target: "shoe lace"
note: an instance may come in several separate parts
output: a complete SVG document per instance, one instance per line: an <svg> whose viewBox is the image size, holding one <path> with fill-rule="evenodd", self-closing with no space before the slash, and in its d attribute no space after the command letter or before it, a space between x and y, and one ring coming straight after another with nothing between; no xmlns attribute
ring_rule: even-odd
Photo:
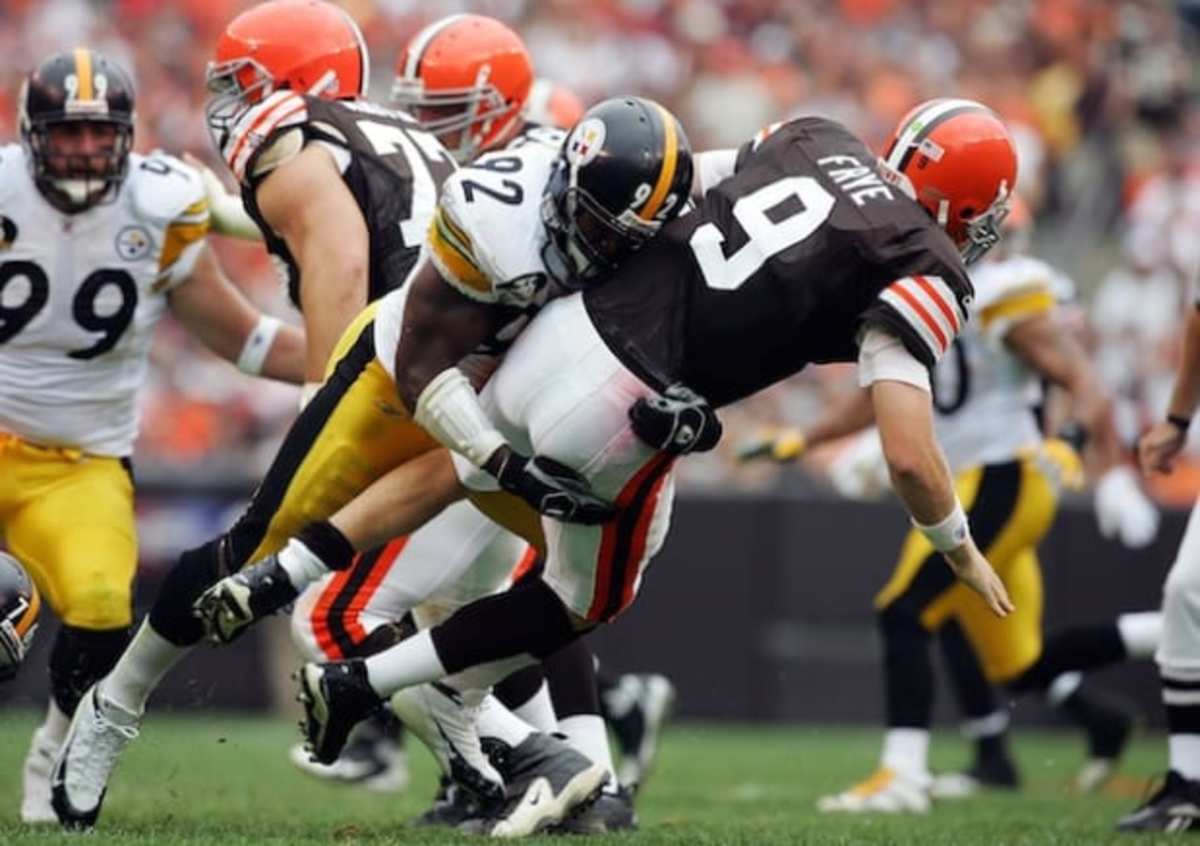
<svg viewBox="0 0 1200 846"><path fill-rule="evenodd" d="M139 730L136 726L122 725L113 721L103 713L103 705L99 703L93 713L96 730L93 734L90 753L82 756L79 763L87 775L89 781L105 780L113 765L113 761L129 742L138 736Z"/></svg>

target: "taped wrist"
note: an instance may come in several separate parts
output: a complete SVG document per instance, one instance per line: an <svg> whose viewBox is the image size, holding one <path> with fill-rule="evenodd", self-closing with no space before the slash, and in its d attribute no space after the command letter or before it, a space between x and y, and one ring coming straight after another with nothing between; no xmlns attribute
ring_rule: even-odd
<svg viewBox="0 0 1200 846"><path fill-rule="evenodd" d="M935 549L939 552L949 552L967 541L970 536L970 532L968 520L960 502L956 498L954 506L950 514L940 521L931 525L923 525L914 518L912 522L913 526L928 538Z"/></svg>
<svg viewBox="0 0 1200 846"><path fill-rule="evenodd" d="M436 376L423 390L417 400L414 420L443 445L461 454L477 466L482 466L498 448L505 445L505 439L494 427L479 405L478 396L466 376L456 367L451 367Z"/></svg>
<svg viewBox="0 0 1200 846"><path fill-rule="evenodd" d="M271 316L263 315L247 336L236 363L238 369L251 375L259 375L262 370L282 322Z"/></svg>

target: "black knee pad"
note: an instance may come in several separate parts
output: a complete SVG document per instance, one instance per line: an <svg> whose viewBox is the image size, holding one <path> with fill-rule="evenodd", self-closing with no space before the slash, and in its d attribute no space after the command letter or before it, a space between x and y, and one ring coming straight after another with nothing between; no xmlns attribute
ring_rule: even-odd
<svg viewBox="0 0 1200 846"><path fill-rule="evenodd" d="M91 630L62 625L54 642L49 661L49 670L51 694L56 705L65 715L72 715L81 698L88 688L106 675L113 667L129 641L130 628Z"/></svg>
<svg viewBox="0 0 1200 846"><path fill-rule="evenodd" d="M149 615L150 625L161 635L176 646L187 647L199 643L204 633L203 627L193 614L193 604L201 594L227 574L222 564L221 550L225 540L224 536L199 547L183 552L177 563L168 573L161 586Z"/></svg>

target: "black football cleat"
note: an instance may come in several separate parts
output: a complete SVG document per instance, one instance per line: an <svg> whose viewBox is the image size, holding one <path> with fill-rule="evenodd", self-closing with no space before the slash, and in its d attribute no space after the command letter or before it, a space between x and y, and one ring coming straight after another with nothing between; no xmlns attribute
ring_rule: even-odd
<svg viewBox="0 0 1200 846"><path fill-rule="evenodd" d="M552 830L555 833L589 835L605 834L637 830L638 825L632 794L626 787L620 787L616 793L602 792L592 804L566 819Z"/></svg>
<svg viewBox="0 0 1200 846"><path fill-rule="evenodd" d="M309 753L315 761L328 765L336 761L345 746L351 730L359 723L383 707L384 702L369 685L364 662L360 659L321 664L307 663L294 677L301 687L297 697L304 707L305 718L300 724Z"/></svg>
<svg viewBox="0 0 1200 846"><path fill-rule="evenodd" d="M442 776L432 807L410 822L414 827L457 827L469 820L477 819L484 815L484 804L469 791L456 784L448 776Z"/></svg>
<svg viewBox="0 0 1200 846"><path fill-rule="evenodd" d="M1170 769L1162 786L1140 807L1118 821L1117 830L1123 832L1160 833L1176 833L1188 831L1200 831L1200 782L1186 779L1176 771Z"/></svg>
<svg viewBox="0 0 1200 846"><path fill-rule="evenodd" d="M193 604L193 613L201 622L205 630L206 639L217 645L231 642L243 633L251 624L284 608L297 598L298 592L281 566L276 555L271 555L261 561L248 566L218 582L203 593Z"/></svg>

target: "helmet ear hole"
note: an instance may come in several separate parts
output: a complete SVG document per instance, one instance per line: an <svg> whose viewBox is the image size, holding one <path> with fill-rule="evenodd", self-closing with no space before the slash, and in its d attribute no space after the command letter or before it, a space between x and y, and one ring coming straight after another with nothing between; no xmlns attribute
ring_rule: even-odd
<svg viewBox="0 0 1200 846"><path fill-rule="evenodd" d="M969 220L975 216L975 211L973 207L968 206L962 208L960 212L960 218L964 220Z"/></svg>

